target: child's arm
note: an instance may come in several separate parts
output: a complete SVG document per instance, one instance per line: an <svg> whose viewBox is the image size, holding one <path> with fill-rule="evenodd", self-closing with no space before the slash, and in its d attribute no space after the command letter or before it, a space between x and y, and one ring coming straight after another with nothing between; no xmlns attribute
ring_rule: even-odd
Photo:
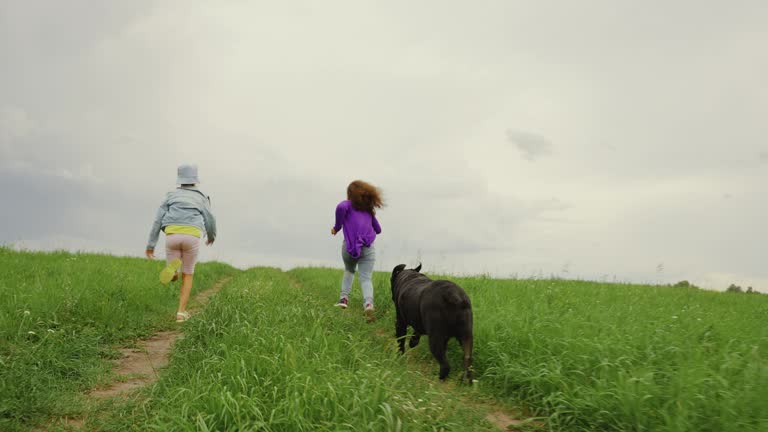
<svg viewBox="0 0 768 432"><path fill-rule="evenodd" d="M159 234L162 227L162 221L164 217L168 210L167 199L164 199L162 203L158 209L156 216L150 231L146 251L153 251L155 247L158 240Z"/></svg>
<svg viewBox="0 0 768 432"><path fill-rule="evenodd" d="M210 245L215 241L217 234L216 219L210 210L209 201L203 204L201 213L204 219L206 234L208 239L206 243Z"/></svg>
<svg viewBox="0 0 768 432"><path fill-rule="evenodd" d="M342 202L336 207L335 216L335 224L332 230L332 234L334 234L342 229L342 224L346 216L348 210L348 206L344 205L346 202Z"/></svg>
<svg viewBox="0 0 768 432"><path fill-rule="evenodd" d="M382 230L380 225L376 217L374 215L372 218L372 226L376 234L381 234Z"/></svg>

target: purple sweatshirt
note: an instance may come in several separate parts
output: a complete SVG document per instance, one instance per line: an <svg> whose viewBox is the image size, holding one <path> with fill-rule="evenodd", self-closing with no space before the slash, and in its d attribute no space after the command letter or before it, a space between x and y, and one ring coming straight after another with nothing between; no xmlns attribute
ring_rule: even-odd
<svg viewBox="0 0 768 432"><path fill-rule="evenodd" d="M354 259L360 257L362 247L370 247L374 242L377 234L381 234L381 227L375 216L368 212L355 209L350 200L346 200L339 203L335 212L336 217L335 221L334 230L338 231L343 228L344 237L347 251Z"/></svg>

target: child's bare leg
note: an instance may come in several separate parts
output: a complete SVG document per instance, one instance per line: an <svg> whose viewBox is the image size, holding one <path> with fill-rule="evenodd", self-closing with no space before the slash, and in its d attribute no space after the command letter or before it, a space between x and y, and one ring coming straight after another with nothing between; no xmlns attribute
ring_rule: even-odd
<svg viewBox="0 0 768 432"><path fill-rule="evenodd" d="M193 281L193 274L182 273L182 283L180 295L178 312L185 312L190 295L192 287Z"/></svg>

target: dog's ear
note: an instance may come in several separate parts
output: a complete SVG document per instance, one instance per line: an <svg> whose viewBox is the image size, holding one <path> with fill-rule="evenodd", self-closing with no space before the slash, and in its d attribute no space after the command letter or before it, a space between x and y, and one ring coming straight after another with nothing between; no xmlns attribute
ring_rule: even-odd
<svg viewBox="0 0 768 432"><path fill-rule="evenodd" d="M421 268L422 268L422 264L420 263L414 270L414 271L419 272L420 272Z"/></svg>
<svg viewBox="0 0 768 432"><path fill-rule="evenodd" d="M406 265L404 264L399 264L393 269L392 273L393 275L403 271L405 269Z"/></svg>

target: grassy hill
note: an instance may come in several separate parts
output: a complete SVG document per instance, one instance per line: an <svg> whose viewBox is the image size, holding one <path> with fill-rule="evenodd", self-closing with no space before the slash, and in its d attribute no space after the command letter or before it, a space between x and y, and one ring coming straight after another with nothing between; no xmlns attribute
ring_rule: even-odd
<svg viewBox="0 0 768 432"><path fill-rule="evenodd" d="M544 417L546 429L568 431L768 431L768 297L710 292L693 289L550 280L501 280L486 278L454 278L471 295L475 316L475 362L477 382L472 388L457 385L461 371L458 344L448 344L453 371L447 383L437 381L437 366L424 342L403 358L395 352L393 311L387 273L374 275L377 321L369 324L364 321L359 289L356 282L348 311L330 307L337 300L341 270L309 268L287 272L261 267L242 272L220 263L204 263L196 273L196 290L206 289L226 275L235 276L202 312L183 325L185 336L176 343L169 365L158 382L127 398L96 405L86 403L80 394L109 378L107 359L115 354L114 348L171 325L178 293L157 283L158 261L82 254L16 252L0 248L0 430L25 430L64 415L84 415L89 430L404 430L499 430L485 418L490 411L518 406L520 416ZM539 422L518 429L542 429Z"/></svg>
<svg viewBox="0 0 768 432"><path fill-rule="evenodd" d="M48 418L76 414L83 409L80 393L108 379L109 358L114 357L116 346L174 325L173 319L178 300L178 290L158 284L158 274L163 262L89 254L16 252L0 247L0 431L16 430ZM195 290L206 289L222 276L237 271L228 265L217 263L201 264Z"/></svg>

